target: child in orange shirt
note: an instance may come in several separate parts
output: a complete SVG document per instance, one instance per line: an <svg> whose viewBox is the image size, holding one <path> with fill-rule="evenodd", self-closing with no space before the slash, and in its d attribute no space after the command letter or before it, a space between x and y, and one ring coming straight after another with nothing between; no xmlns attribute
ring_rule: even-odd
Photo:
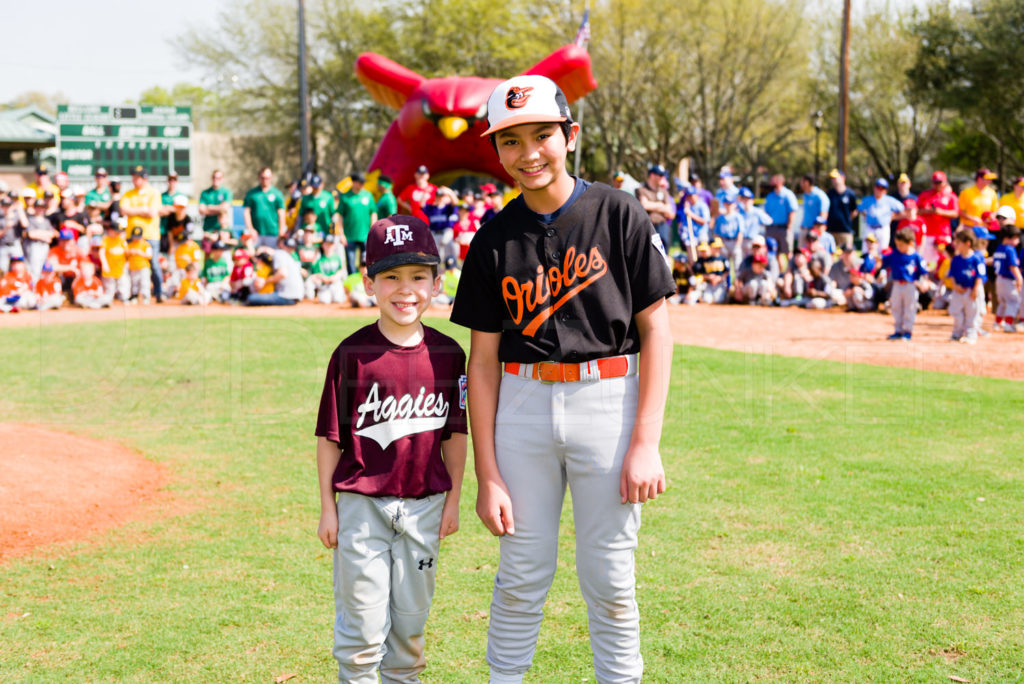
<svg viewBox="0 0 1024 684"><path fill-rule="evenodd" d="M0 281L0 311L16 313L23 308L31 308L35 302L35 295L33 290L31 277L28 271L23 257L19 255L11 255L10 260L9 270Z"/></svg>
<svg viewBox="0 0 1024 684"><path fill-rule="evenodd" d="M186 265L183 276L180 282L176 298L183 304L204 306L210 303L211 297L205 288L199 277L199 269L198 264L194 261Z"/></svg>
<svg viewBox="0 0 1024 684"><path fill-rule="evenodd" d="M80 274L74 281L72 285L72 291L74 298L74 304L81 307L95 309L106 307L110 305L111 299L107 296L101 279L95 276L95 266L91 260L85 260L80 263Z"/></svg>
<svg viewBox="0 0 1024 684"><path fill-rule="evenodd" d="M64 302L63 290L60 278L54 271L54 265L48 261L43 265L40 279L36 283L35 287L36 301L36 308L41 311L60 308Z"/></svg>

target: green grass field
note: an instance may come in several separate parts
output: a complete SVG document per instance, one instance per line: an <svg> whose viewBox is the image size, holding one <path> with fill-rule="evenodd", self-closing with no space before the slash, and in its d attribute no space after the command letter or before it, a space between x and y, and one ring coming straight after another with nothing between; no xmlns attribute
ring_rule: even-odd
<svg viewBox="0 0 1024 684"><path fill-rule="evenodd" d="M946 682L951 675L975 682L1024 682L1024 466L1018 432L1024 385L1008 381L677 347L662 451L671 488L646 508L637 565L647 682L850 681ZM300 683L332 680L330 557L315 537L318 508L312 431L326 360L338 341L366 320L208 317L3 330L1 409L6 420L31 422L124 443L174 470L173 494L190 509L153 522L131 524L85 544L35 553L0 566L0 682L267 682L293 672ZM465 484L461 531L445 543L429 630L427 682L484 682L486 617L498 546L474 516L475 483L470 473ZM571 516L563 519L562 551L530 682L593 682L584 607L575 582ZM468 344L468 335L444 322L430 322Z"/></svg>

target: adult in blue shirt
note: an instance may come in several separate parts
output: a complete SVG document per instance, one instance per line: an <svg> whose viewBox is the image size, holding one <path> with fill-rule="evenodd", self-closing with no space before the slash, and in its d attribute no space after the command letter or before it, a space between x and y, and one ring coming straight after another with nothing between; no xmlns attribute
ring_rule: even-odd
<svg viewBox="0 0 1024 684"><path fill-rule="evenodd" d="M891 231L890 224L894 219L898 221L904 217L904 206L895 198L887 194L889 186L887 181L883 178L878 178L875 182L872 196L865 197L857 206L857 211L864 216L866 234L874 234L880 245L885 246L890 244Z"/></svg>
<svg viewBox="0 0 1024 684"><path fill-rule="evenodd" d="M771 177L772 191L767 194L765 198L764 210L771 219L771 223L766 230L766 236L774 239L779 243L779 254L791 255L793 250L793 241L796 215L799 205L795 194L785 186L785 177L781 174L775 174Z"/></svg>
<svg viewBox="0 0 1024 684"><path fill-rule="evenodd" d="M764 236L765 227L771 225L771 219L765 211L754 204L754 194L748 187L742 187L739 192L740 213L743 225L742 232L743 239L742 252L745 259L751 252L754 238L758 236Z"/></svg>
<svg viewBox="0 0 1024 684"><path fill-rule="evenodd" d="M716 205L714 209L715 216L725 213L725 209L723 205L726 201L734 203L738 200L739 188L735 185L735 181L730 167L724 166L719 175L719 182L720 188L715 194Z"/></svg>
<svg viewBox="0 0 1024 684"><path fill-rule="evenodd" d="M800 243L805 243L807 232L817 224L827 224L827 219L830 202L826 193L815 184L815 178L808 173L801 178L800 185L803 196L802 203L802 214L800 228Z"/></svg>
<svg viewBox="0 0 1024 684"><path fill-rule="evenodd" d="M829 203L827 222L827 230L834 238L838 248L841 249L848 245L853 245L854 220L858 217L857 203L858 199L855 193L847 187L845 174L837 169L833 169L829 175L834 187L827 192Z"/></svg>

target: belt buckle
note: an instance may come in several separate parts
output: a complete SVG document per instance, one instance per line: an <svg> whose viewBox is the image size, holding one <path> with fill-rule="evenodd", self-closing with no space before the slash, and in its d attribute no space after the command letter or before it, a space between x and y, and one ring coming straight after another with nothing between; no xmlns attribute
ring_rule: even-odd
<svg viewBox="0 0 1024 684"><path fill-rule="evenodd" d="M535 366L538 380L545 384L552 384L564 381L564 372L560 363L556 362L538 362ZM551 374L546 376L545 369L551 369ZM558 375L554 379L550 375Z"/></svg>

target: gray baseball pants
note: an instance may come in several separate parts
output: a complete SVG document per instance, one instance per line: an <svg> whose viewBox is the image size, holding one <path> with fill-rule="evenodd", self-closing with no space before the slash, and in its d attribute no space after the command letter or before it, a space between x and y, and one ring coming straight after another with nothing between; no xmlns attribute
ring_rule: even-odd
<svg viewBox="0 0 1024 684"><path fill-rule="evenodd" d="M890 305L894 320L895 333L912 333L917 311L918 293L916 286L913 282L905 282L895 281L890 294Z"/></svg>
<svg viewBox="0 0 1024 684"><path fill-rule="evenodd" d="M531 665L540 628L545 600L556 570L559 521L567 484L571 492L576 539L576 567L580 588L587 606L590 638L597 681L602 684L640 683L643 670L639 638L639 615L635 597L634 555L641 518L640 504L622 504L619 488L622 462L630 440L638 399L638 377L634 375L586 382L548 383L505 373L501 380L495 430L497 466L511 496L516 533L500 538L500 560L491 605L487 655L492 683L520 682Z"/></svg>
<svg viewBox="0 0 1024 684"><path fill-rule="evenodd" d="M998 305L996 315L999 317L1008 317L1012 319L1016 318L1020 309L1021 301L1021 291L1017 289L1015 279L1001 277L997 277L996 282L996 292L998 301Z"/></svg>
<svg viewBox="0 0 1024 684"><path fill-rule="evenodd" d="M954 321L952 337L958 339L965 337L972 340L977 339L977 302L971 289L965 292L952 291L950 299L949 312Z"/></svg>
<svg viewBox="0 0 1024 684"><path fill-rule="evenodd" d="M334 593L336 613L333 653L339 664L339 681L348 684L376 684L379 677L383 684L420 682L419 675L425 668L424 631L433 595L438 556L441 516L445 494L436 494L420 499L389 497L370 497L348 492L339 492L337 499L339 526L337 547L334 552Z"/></svg>

